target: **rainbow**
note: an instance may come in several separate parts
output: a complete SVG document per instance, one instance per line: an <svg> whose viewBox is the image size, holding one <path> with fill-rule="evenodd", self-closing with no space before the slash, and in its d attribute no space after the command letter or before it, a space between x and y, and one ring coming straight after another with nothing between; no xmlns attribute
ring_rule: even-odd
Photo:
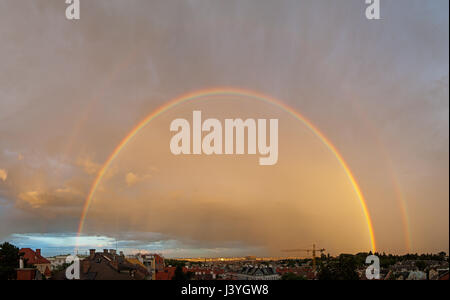
<svg viewBox="0 0 450 300"><path fill-rule="evenodd" d="M370 118L365 111L361 107L357 101L353 101L352 103L354 107L357 111L362 117L360 120L364 122L366 126L371 132L374 139L381 155L383 155L388 170L387 170L391 180L401 217L403 225L404 236L405 240L406 252L410 254L412 247L412 240L410 226L410 222L408 212L407 202L403 194L402 188L400 183L391 158L378 131L372 122L370 122Z"/></svg>
<svg viewBox="0 0 450 300"><path fill-rule="evenodd" d="M376 244L372 221L367 207L365 199L357 182L349 167L334 145L328 140L324 134L307 119L291 107L278 100L268 96L252 91L233 88L214 88L197 91L183 95L172 100L156 109L140 122L118 145L110 155L102 166L95 178L86 198L82 212L78 229L78 237L81 236L86 218L95 193L100 183L113 162L127 145L137 134L153 120L165 112L183 103L204 97L211 96L241 96L254 99L271 104L282 109L309 128L334 155L342 167L345 171L346 175L350 181L353 189L357 196L361 205L367 224L372 250L372 252L376 252Z"/></svg>

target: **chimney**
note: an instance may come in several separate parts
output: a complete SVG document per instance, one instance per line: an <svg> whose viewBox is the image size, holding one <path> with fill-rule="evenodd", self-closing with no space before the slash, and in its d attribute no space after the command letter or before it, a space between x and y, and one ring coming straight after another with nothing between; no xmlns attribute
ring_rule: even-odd
<svg viewBox="0 0 450 300"><path fill-rule="evenodd" d="M24 267L24 261L22 256L21 255L19 262L19 269L23 269Z"/></svg>
<svg viewBox="0 0 450 300"><path fill-rule="evenodd" d="M41 249L36 249L36 251L35 251L37 256L40 256L41 254Z"/></svg>
<svg viewBox="0 0 450 300"><path fill-rule="evenodd" d="M111 262L110 265L117 271L119 271L119 265L117 261L118 260L115 260Z"/></svg>
<svg viewBox="0 0 450 300"><path fill-rule="evenodd" d="M123 257L124 257L124 252L122 251L120 251L120 256Z"/></svg>
<svg viewBox="0 0 450 300"><path fill-rule="evenodd" d="M108 249L103 249L103 253L106 254L108 254Z"/></svg>
<svg viewBox="0 0 450 300"><path fill-rule="evenodd" d="M89 256L90 259L93 259L95 256L95 251L97 250L93 249L90 249L89 252L90 255Z"/></svg>
<svg viewBox="0 0 450 300"><path fill-rule="evenodd" d="M90 262L86 260L83 260L81 263L82 269L82 273L84 274L88 273L90 266Z"/></svg>
<svg viewBox="0 0 450 300"><path fill-rule="evenodd" d="M109 251L112 255L116 255L116 250L114 249L110 249Z"/></svg>

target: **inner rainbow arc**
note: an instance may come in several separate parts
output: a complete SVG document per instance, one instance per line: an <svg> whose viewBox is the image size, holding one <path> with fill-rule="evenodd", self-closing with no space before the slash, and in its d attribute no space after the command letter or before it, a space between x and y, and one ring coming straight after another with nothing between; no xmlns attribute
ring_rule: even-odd
<svg viewBox="0 0 450 300"><path fill-rule="evenodd" d="M348 179L350 180L352 187L357 196L360 203L367 223L370 240L373 254L376 252L376 244L372 221L367 206L364 196L354 176L345 160L336 148L317 127L315 127L312 123L293 108L278 100L269 96L263 95L253 91L233 88L215 88L196 91L183 95L172 100L156 109L140 122L118 145L110 155L102 166L95 179L90 189L85 201L78 229L78 237L81 236L86 218L95 193L99 185L110 166L120 153L135 136L155 118L174 107L185 102L208 96L226 95L235 96L242 96L251 98L268 103L280 108L308 127L334 155L344 170Z"/></svg>

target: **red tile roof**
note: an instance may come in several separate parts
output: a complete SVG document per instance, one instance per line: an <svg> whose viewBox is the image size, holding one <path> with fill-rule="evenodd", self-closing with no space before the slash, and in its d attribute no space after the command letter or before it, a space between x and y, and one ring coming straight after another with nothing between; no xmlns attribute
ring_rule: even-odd
<svg viewBox="0 0 450 300"><path fill-rule="evenodd" d="M42 256L31 249L29 248L23 248L19 250L19 253L23 254L24 258L25 259L27 264L35 265L38 264L50 264L50 261L49 261Z"/></svg>
<svg viewBox="0 0 450 300"><path fill-rule="evenodd" d="M167 267L163 270L165 271L157 272L156 275L156 280L172 280L175 274L176 267Z"/></svg>

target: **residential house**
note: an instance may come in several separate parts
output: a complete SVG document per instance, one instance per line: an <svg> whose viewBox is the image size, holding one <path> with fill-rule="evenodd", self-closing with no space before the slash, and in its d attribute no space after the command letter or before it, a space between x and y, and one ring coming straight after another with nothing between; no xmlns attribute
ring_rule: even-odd
<svg viewBox="0 0 450 300"><path fill-rule="evenodd" d="M19 250L19 253L21 257L24 261L25 265L30 266L34 268L47 279L51 277L51 262L45 258L41 255L41 249L36 249L36 251L31 250L33 249L27 248L23 248Z"/></svg>
<svg viewBox="0 0 450 300"><path fill-rule="evenodd" d="M150 279L150 275L146 268L139 263L137 264L132 261L127 260L123 254L118 255L114 249L109 250L107 249L97 253L95 249L91 249L88 257L80 261L80 280L145 280ZM66 279L65 275L66 269L54 275L52 279L59 280L64 280Z"/></svg>

